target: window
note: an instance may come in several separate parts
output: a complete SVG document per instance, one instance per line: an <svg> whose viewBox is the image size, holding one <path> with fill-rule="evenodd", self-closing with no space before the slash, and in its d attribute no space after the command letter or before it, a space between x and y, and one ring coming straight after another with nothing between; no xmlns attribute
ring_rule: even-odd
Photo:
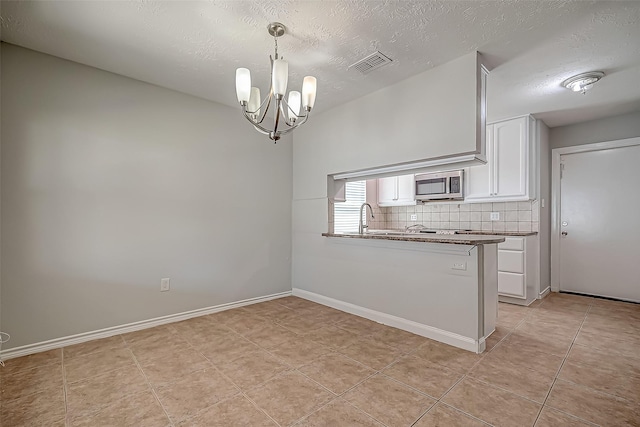
<svg viewBox="0 0 640 427"><path fill-rule="evenodd" d="M359 213L361 205L366 202L366 180L361 181L347 182L345 185L345 202L339 202L334 204L334 233L358 232L359 224Z"/></svg>

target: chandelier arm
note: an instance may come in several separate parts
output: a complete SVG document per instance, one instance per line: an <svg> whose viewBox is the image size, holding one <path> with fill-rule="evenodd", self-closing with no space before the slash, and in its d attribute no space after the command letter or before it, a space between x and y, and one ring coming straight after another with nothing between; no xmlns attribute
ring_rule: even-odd
<svg viewBox="0 0 640 427"><path fill-rule="evenodd" d="M261 124L264 120L266 116L268 110L270 106L273 95L272 89L270 87L270 92L267 98L266 97L262 104L260 108L262 109L262 107L265 103L266 102L267 103L266 107L262 110L262 114L259 121L258 119L255 123Z"/></svg>
<svg viewBox="0 0 640 427"><path fill-rule="evenodd" d="M259 124L255 122L254 121L248 114L250 114L246 111L246 107L243 106L243 116L253 125L255 129L264 134L269 135L270 131L263 127Z"/></svg>
<svg viewBox="0 0 640 427"><path fill-rule="evenodd" d="M288 126L293 127L297 126L296 122L304 116L297 115L291 108L286 100L283 97L283 101L285 106L288 111L287 115L283 110L283 114L285 118L285 122ZM290 115L296 116L294 121L290 121Z"/></svg>
<svg viewBox="0 0 640 427"><path fill-rule="evenodd" d="M274 60L272 56L270 56L270 76L269 95L265 99L261 105L261 109L265 102L267 102L266 107L262 111L262 117L255 123L261 124L264 120L267 114L267 112L270 107L272 99L274 94L273 89L273 68ZM276 50L276 60L277 58L277 48Z"/></svg>
<svg viewBox="0 0 640 427"><path fill-rule="evenodd" d="M285 135L288 133L289 133L298 127L306 122L308 117L308 114L304 116L300 116L303 118L298 122L296 122L293 126L288 129L284 130L280 132L279 131L280 135Z"/></svg>
<svg viewBox="0 0 640 427"><path fill-rule="evenodd" d="M284 123L288 126L290 127L294 126L294 122L291 122L288 118L288 114L285 114L285 108L290 109L285 99L283 98L281 103L280 104L280 110L284 119Z"/></svg>
<svg viewBox="0 0 640 427"><path fill-rule="evenodd" d="M248 111L249 114L255 114L263 108L268 99L268 97L267 96L257 108L255 111Z"/></svg>
<svg viewBox="0 0 640 427"><path fill-rule="evenodd" d="M274 125L273 134L276 135L280 132L278 132L278 127L280 119L281 109L281 99L279 99L276 95L276 102L275 113Z"/></svg>

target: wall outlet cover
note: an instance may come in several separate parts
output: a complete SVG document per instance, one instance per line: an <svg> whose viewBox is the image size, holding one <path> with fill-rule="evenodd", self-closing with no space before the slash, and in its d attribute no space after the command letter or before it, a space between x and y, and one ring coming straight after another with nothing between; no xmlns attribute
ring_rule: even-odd
<svg viewBox="0 0 640 427"><path fill-rule="evenodd" d="M457 263L453 263L452 265L452 269L457 270L466 270L466 262L459 262Z"/></svg>
<svg viewBox="0 0 640 427"><path fill-rule="evenodd" d="M500 219L500 213L498 212L492 212L491 211L490 216L491 221L496 221Z"/></svg>
<svg viewBox="0 0 640 427"><path fill-rule="evenodd" d="M410 219L413 221L417 220L417 214L411 214Z"/></svg>

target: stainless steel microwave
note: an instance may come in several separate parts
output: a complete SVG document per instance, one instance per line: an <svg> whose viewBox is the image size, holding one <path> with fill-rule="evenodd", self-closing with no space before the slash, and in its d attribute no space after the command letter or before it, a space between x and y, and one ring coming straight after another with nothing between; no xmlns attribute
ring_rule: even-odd
<svg viewBox="0 0 640 427"><path fill-rule="evenodd" d="M463 200L463 180L464 170L458 170L456 171L451 171L434 173L418 174L415 175L415 193L417 201L450 200Z"/></svg>

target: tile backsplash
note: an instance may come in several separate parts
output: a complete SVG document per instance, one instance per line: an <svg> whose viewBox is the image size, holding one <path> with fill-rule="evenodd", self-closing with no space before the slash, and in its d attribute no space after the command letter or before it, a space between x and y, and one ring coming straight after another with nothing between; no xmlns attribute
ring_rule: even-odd
<svg viewBox="0 0 640 427"><path fill-rule="evenodd" d="M539 213L538 200L532 201L512 202L474 203L470 204L460 203L434 203L420 204L413 206L391 207L380 207L374 209L375 219L370 224L371 229L403 229L408 226L419 224L432 229L465 229L483 231L511 231L525 232L538 231L539 225ZM499 220L491 220L491 212L498 213ZM415 214L416 220L410 218Z"/></svg>

